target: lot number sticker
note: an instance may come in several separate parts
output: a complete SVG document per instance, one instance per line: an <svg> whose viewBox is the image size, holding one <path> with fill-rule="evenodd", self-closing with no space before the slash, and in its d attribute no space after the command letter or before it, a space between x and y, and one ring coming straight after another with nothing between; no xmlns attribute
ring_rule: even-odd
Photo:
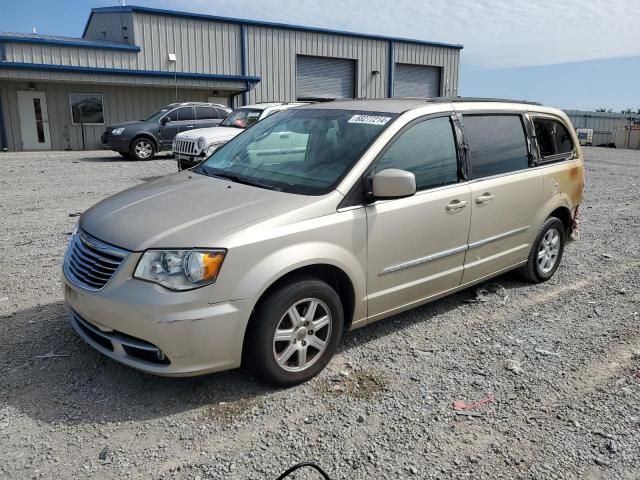
<svg viewBox="0 0 640 480"><path fill-rule="evenodd" d="M385 125L392 117L377 116L369 115L355 115L347 122L350 123L364 124L377 125Z"/></svg>

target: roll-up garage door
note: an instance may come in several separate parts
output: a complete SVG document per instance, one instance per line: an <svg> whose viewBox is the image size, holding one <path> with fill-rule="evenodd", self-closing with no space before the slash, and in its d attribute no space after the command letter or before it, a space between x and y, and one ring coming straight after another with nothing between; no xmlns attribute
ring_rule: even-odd
<svg viewBox="0 0 640 480"><path fill-rule="evenodd" d="M355 90L355 64L353 60L298 55L297 60L296 72L297 84L297 100L314 100L348 98L353 98Z"/></svg>
<svg viewBox="0 0 640 480"><path fill-rule="evenodd" d="M394 90L394 97L435 97L440 96L440 91L441 67L426 66L403 64L396 63L395 67Z"/></svg>

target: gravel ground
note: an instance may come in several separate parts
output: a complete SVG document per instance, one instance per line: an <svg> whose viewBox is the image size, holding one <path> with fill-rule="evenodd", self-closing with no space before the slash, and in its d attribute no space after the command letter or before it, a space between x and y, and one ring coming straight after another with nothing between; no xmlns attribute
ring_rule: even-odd
<svg viewBox="0 0 640 480"><path fill-rule="evenodd" d="M320 463L334 479L463 478L540 479L640 479L640 175L640 152L591 148L587 150L587 193L582 209L581 239L569 246L557 275L545 285L529 285L510 274L495 279L505 290L489 284L485 302L474 302L475 288L353 332L325 372L307 384L287 390L271 390L241 371L188 379L160 379L128 369L98 354L76 337L67 322L61 299L60 266L68 236L76 220L69 215L82 211L111 193L176 170L174 162L166 158L142 163L127 162L106 152L0 154L0 258L3 272L0 293L0 478L273 479L291 464L307 459ZM454 400L470 402L494 399L461 416L452 407ZM320 478L311 474L295 478Z"/></svg>

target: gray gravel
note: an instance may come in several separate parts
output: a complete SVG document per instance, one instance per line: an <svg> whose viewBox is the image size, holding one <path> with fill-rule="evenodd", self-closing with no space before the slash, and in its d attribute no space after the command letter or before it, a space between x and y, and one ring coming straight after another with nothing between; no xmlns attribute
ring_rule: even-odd
<svg viewBox="0 0 640 480"><path fill-rule="evenodd" d="M99 355L77 338L68 325L61 300L60 264L74 217L105 196L176 169L168 158L135 164L105 152L0 154L0 257L3 272L0 289L0 478L273 479L294 462L316 460L336 479L452 478L551 479L639 479L640 470L640 152L587 148L588 174L580 240L568 246L561 269L549 283L535 286L521 282L512 273L495 279L504 289L489 285L485 302L476 302L475 288L349 334L343 347L326 371L308 384L287 390L270 390L241 370L193 379L161 379L136 372ZM491 401L459 414L452 406L455 399L471 403L487 398Z"/></svg>

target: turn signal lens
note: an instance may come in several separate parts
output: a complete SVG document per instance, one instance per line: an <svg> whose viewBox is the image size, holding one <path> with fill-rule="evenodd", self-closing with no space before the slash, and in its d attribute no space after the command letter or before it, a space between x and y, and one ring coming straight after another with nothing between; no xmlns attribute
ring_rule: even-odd
<svg viewBox="0 0 640 480"><path fill-rule="evenodd" d="M224 255L218 252L192 252L187 257L185 265L185 274L190 281L195 283L204 282L211 282L215 281L223 261Z"/></svg>

